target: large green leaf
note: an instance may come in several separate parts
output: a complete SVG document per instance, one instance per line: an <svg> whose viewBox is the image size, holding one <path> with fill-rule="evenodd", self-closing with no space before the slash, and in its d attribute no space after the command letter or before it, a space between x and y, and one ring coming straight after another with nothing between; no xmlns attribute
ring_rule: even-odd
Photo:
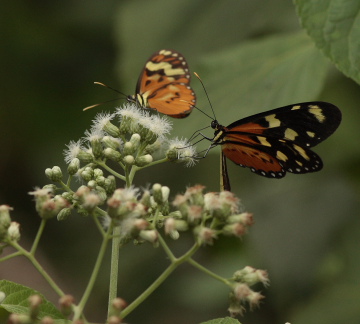
<svg viewBox="0 0 360 324"><path fill-rule="evenodd" d="M360 84L360 1L356 0L319 0L315 1L303 0L295 0L298 14L303 25L316 44L323 52L327 56L333 61L340 71Z"/></svg>
<svg viewBox="0 0 360 324"><path fill-rule="evenodd" d="M242 324L237 320L236 319L229 317L225 317L227 318L221 318L215 319L208 321L200 323L202 324Z"/></svg>
<svg viewBox="0 0 360 324"><path fill-rule="evenodd" d="M0 280L0 292L4 292L5 297L1 303L0 308L4 309L10 313L21 314L29 314L29 303L28 298L32 295L40 295L43 301L40 307L39 318L43 318L45 316L49 316L54 319L55 323L65 323L67 322L64 317L59 310L40 293L37 291L22 285L10 281L4 280Z"/></svg>
<svg viewBox="0 0 360 324"><path fill-rule="evenodd" d="M328 69L328 62L312 43L309 37L304 33L291 33L268 37L252 41L243 42L213 54L204 56L199 61L197 71L205 84L214 108L216 116L221 124L226 125L236 120L253 114L294 103L316 100L323 88ZM210 121L200 114L195 112L192 117L187 120L188 127L195 130L205 126ZM204 109L207 113L212 114L204 94L203 90L198 87L198 83L194 79L193 86L198 88L197 94L198 98L198 106Z"/></svg>

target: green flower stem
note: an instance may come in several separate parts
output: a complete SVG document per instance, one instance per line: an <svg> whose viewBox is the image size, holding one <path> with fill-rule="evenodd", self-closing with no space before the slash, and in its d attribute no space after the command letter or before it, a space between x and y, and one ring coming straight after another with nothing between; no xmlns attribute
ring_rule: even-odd
<svg viewBox="0 0 360 324"><path fill-rule="evenodd" d="M112 226L109 226L109 228L102 242L97 259L94 266L93 271L91 275L88 283L83 295L79 303L75 308L74 306L74 316L73 320L75 321L77 320L82 316L83 310L90 296L90 294L93 288L99 272L103 259L105 255L107 244L110 239L111 234L112 230Z"/></svg>
<svg viewBox="0 0 360 324"><path fill-rule="evenodd" d="M42 219L40 226L38 230L32 246L30 252L30 254L35 255L36 250L38 246L40 239L45 227L46 223L46 219Z"/></svg>
<svg viewBox="0 0 360 324"><path fill-rule="evenodd" d="M165 241L160 234L161 233L158 233L158 237L160 244L164 250L171 262L175 262L176 260L176 258L168 246Z"/></svg>
<svg viewBox="0 0 360 324"><path fill-rule="evenodd" d="M93 214L93 219L100 233L101 233L104 238L106 234L103 228L103 227L100 222L98 217L97 216ZM99 209L101 210L100 207Z"/></svg>
<svg viewBox="0 0 360 324"><path fill-rule="evenodd" d="M142 167L137 167L137 170L144 169L144 168L151 167L151 166L166 162L170 162L169 161L165 156L165 158L158 160L152 162Z"/></svg>
<svg viewBox="0 0 360 324"><path fill-rule="evenodd" d="M44 278L57 294L61 297L65 295L65 294L57 285L36 259L34 255L27 251L18 244L17 242L12 241L11 240L10 245L16 249L24 256L30 261L37 270Z"/></svg>
<svg viewBox="0 0 360 324"><path fill-rule="evenodd" d="M72 177L73 176L69 175L66 185L69 187L71 183Z"/></svg>
<svg viewBox="0 0 360 324"><path fill-rule="evenodd" d="M192 248L188 251L182 256L174 259L168 267L150 286L135 300L121 312L120 317L125 318L129 314L136 308L147 298L162 284L177 267L183 263L188 261L191 257L198 249L200 247L196 242Z"/></svg>
<svg viewBox="0 0 360 324"><path fill-rule="evenodd" d="M6 256L2 258L0 258L0 263L15 257L22 255L22 253L18 251L19 252L15 252Z"/></svg>
<svg viewBox="0 0 360 324"><path fill-rule="evenodd" d="M119 252L121 245L120 241L121 239L120 233L121 229L120 226L116 226L113 230L112 250L111 254L110 275L109 297L108 304L108 318L110 315L112 302L117 296L118 275L119 259Z"/></svg>
<svg viewBox="0 0 360 324"><path fill-rule="evenodd" d="M132 184L132 182L136 172L139 170L156 165L162 163L170 161L166 158L164 158L156 161L154 161L142 167L134 166L132 168L129 175L129 179Z"/></svg>
<svg viewBox="0 0 360 324"><path fill-rule="evenodd" d="M62 181L59 182L64 190L70 193L74 193L69 186Z"/></svg>
<svg viewBox="0 0 360 324"><path fill-rule="evenodd" d="M230 287L232 287L232 286L231 282L224 278L216 274L203 266L191 258L190 258L186 261L189 263L199 270L205 273L206 274Z"/></svg>
<svg viewBox="0 0 360 324"><path fill-rule="evenodd" d="M118 173L112 169L103 162L98 160L96 160L95 163L102 167L110 173L116 177L124 181L126 181L126 177Z"/></svg>

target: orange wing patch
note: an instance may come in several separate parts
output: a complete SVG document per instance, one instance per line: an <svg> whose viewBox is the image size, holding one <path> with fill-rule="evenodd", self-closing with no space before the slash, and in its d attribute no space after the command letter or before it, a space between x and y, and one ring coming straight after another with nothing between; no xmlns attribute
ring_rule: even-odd
<svg viewBox="0 0 360 324"><path fill-rule="evenodd" d="M192 111L194 102L194 94L191 88L184 84L170 84L162 88L161 88L147 98L148 104L150 108L154 107L159 112L168 115L172 117L179 118L187 117L190 112Z"/></svg>
<svg viewBox="0 0 360 324"><path fill-rule="evenodd" d="M150 57L140 75L136 89L136 94L129 99L135 101L143 108L151 108L161 113L177 118L183 118L188 116L192 110L196 102L196 98L194 92L189 85L190 81L190 76L188 66L183 56L177 52L169 50L161 50Z"/></svg>
<svg viewBox="0 0 360 324"><path fill-rule="evenodd" d="M254 172L264 176L270 176L278 178L285 176L285 171L279 161L271 155L254 147L246 146L239 143L226 143L222 145L222 149L225 156L235 163L239 165L244 167L248 167Z"/></svg>

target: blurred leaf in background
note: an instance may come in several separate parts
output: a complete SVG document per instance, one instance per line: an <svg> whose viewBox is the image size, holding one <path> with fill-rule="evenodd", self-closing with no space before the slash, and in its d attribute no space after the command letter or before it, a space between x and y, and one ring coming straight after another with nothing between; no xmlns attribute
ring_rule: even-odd
<svg viewBox="0 0 360 324"><path fill-rule="evenodd" d="M280 0L268 1L195 1L137 0L131 1L45 2L29 3L17 0L3 5L2 15L3 48L1 52L3 75L0 121L2 154L0 160L1 202L14 206L22 226L23 235L32 235L37 222L32 201L26 194L33 186L47 183L42 170L60 162L65 143L80 138L97 111L113 109L111 104L85 113L81 111L84 106L116 97L113 93L92 85L93 81L105 82L125 93L133 94L138 76L147 58L161 48L175 49L185 56L192 72L198 72L205 84L218 120L223 126L252 114L303 101L320 100L332 102L342 110L343 120L337 132L314 150L323 158L325 168L319 173L286 176L282 181L262 178L245 169L228 164L234 193L241 197L248 211L255 213L256 223L242 244L231 239L206 250L196 258L211 267L214 271L231 276L233 271L249 264L269 271L272 286L263 293L267 296L260 309L246 315L240 322L247 324L298 322L315 323L359 323L360 311L357 306L360 290L357 277L360 265L358 231L360 146L358 146L360 114L358 107L360 98L358 72L359 66L358 45L360 41L357 1L332 0L284 2ZM177 272L127 320L132 323L194 323L226 315L228 291L188 266ZM81 231L88 221L74 216L65 223L52 222L51 230L44 239L44 257L49 263L48 268L61 276L66 290L76 295L82 288L94 260L90 249L98 249L91 230ZM129 300L136 298L156 277L167 264L166 259L150 246L126 247L121 256L120 295ZM211 192L219 189L219 150L214 149L208 157L191 170L170 163L149 174L144 173L139 185L155 182L171 187L173 195L188 185L203 183ZM193 132L211 124L209 118L195 110L184 120L174 120L175 135L189 137ZM107 301L108 269L104 266L102 279L97 286L97 294L88 310L103 309L94 320L103 321ZM197 106L211 115L211 110L199 82L194 77L191 83L198 97ZM41 291L50 299L38 281L31 285L25 277L19 281ZM315 45L319 47L352 80L343 76ZM9 278L9 271L0 270L0 277L18 281L15 277ZM340 310L339 317L327 315L335 306ZM65 249L65 243L75 248L70 252ZM301 29L298 16L310 37Z"/></svg>

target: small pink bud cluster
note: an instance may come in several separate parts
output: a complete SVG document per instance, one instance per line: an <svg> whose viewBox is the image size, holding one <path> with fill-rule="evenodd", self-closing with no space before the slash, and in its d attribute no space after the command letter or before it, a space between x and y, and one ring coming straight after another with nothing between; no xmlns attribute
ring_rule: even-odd
<svg viewBox="0 0 360 324"><path fill-rule="evenodd" d="M148 190L144 190L141 196L139 189L131 187L130 188L116 189L111 197L107 200L108 210L108 214L113 223L121 226L122 234L124 238L130 238L142 241L147 241L151 243L156 243L159 235L156 229L158 224L157 221L163 221L164 215L168 213L168 206L169 188L158 184L153 185L152 193ZM155 220L154 213L159 214L159 219Z"/></svg>
<svg viewBox="0 0 360 324"><path fill-rule="evenodd" d="M230 294L230 305L228 309L232 317L242 313L246 310L245 306L249 305L250 311L259 306L260 302L264 297L261 293L253 291L250 287L251 286L258 283L262 283L265 287L269 285L269 280L267 272L264 270L254 268L250 266L246 266L246 267L242 269L235 272L232 279L236 283L234 283L232 292Z"/></svg>
<svg viewBox="0 0 360 324"><path fill-rule="evenodd" d="M245 212L239 213L240 209L240 201L230 191L223 191L219 193L212 192L204 194L204 186L198 185L193 187L189 187L183 195L177 195L172 204L177 208L180 215L173 219L168 219L165 224L165 233L174 235L175 231L184 230L191 227L195 236L201 242L205 244L213 244L214 240L218 238L220 234L242 237L246 232L248 227L253 224L252 214ZM187 226L184 226L183 222L186 222Z"/></svg>
<svg viewBox="0 0 360 324"><path fill-rule="evenodd" d="M37 188L34 192L29 192L29 194L34 196L36 204L36 209L41 218L45 219L49 219L57 216L60 211L65 208L69 207L69 202L63 197L59 195L53 196L53 192L49 187L45 187L41 189Z"/></svg>

